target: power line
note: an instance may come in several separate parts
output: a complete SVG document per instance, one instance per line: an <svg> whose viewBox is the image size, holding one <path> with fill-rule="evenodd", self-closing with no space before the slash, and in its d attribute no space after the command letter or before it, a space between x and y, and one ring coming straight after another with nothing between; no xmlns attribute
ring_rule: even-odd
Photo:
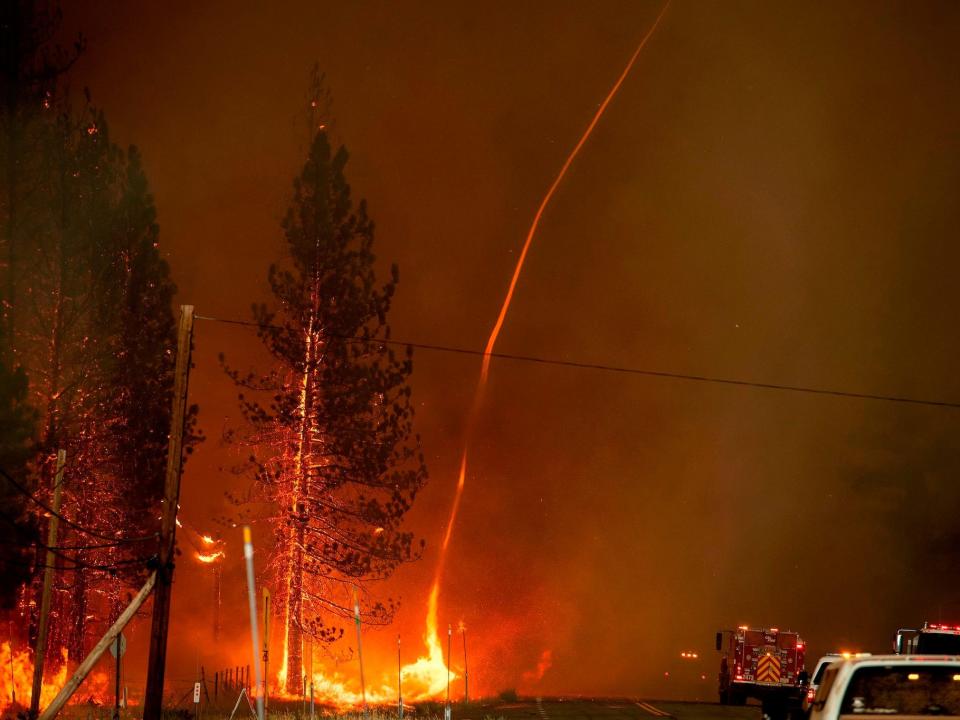
<svg viewBox="0 0 960 720"><path fill-rule="evenodd" d="M652 370L633 367L571 361L536 356L492 352L488 355L493 358L586 370L590 370L668 379L707 383L844 398L870 400L913 405L960 409L960 402L955 402L889 395L774 383L767 383L714 376ZM481 350L441 345L326 333L330 336L347 341L403 346L432 351L484 357L485 352ZM195 319L213 321L228 324L258 328L285 329L281 326L207 316L195 315Z"/></svg>
<svg viewBox="0 0 960 720"><path fill-rule="evenodd" d="M143 542L149 540L155 540L158 536L155 534L134 538L120 539L101 534L97 532L81 526L58 513L46 504L40 500L31 492L7 473L1 466L0 473L18 491L47 512L56 517L65 524L79 531L96 538L118 543L132 543Z"/></svg>

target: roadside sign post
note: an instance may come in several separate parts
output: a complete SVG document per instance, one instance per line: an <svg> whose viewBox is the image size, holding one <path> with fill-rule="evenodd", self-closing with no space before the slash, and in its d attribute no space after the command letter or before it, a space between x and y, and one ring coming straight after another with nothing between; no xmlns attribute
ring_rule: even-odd
<svg viewBox="0 0 960 720"><path fill-rule="evenodd" d="M263 588L262 594L263 604L263 646L262 653L264 681L263 692L264 712L266 713L268 706L268 699L269 695L268 690L269 677L268 670L270 634L270 613L271 595L269 589Z"/></svg>
<svg viewBox="0 0 960 720"><path fill-rule="evenodd" d="M361 636L361 618L358 598L356 590L354 590L354 611L357 636L358 656L360 668L360 679L364 713L364 717L369 720L369 713L366 698Z"/></svg>
<svg viewBox="0 0 960 720"><path fill-rule="evenodd" d="M447 680L446 703L444 711L444 716L445 720L451 720L452 716L451 700L450 695L450 666L452 658L451 652L452 638L452 625L448 624L448 648L446 664L447 666Z"/></svg>
<svg viewBox="0 0 960 720"><path fill-rule="evenodd" d="M400 720L403 720L404 711L402 693L402 675L401 652L401 637L398 633L397 640L398 674L398 716Z"/></svg>
<svg viewBox="0 0 960 720"><path fill-rule="evenodd" d="M309 655L309 683L310 705L310 716L311 720L314 720L315 716L314 687L313 654L313 635L308 635L307 640L307 644Z"/></svg>
<svg viewBox="0 0 960 720"><path fill-rule="evenodd" d="M114 720L119 720L120 716L121 700L121 658L126 650L126 639L122 632L116 636L114 641L110 646L110 652L116 660L115 671L115 697Z"/></svg>
<svg viewBox="0 0 960 720"><path fill-rule="evenodd" d="M111 647L116 660L115 677L115 698L114 719L119 720L120 716L120 697L121 675L121 635L118 635L114 643Z"/></svg>

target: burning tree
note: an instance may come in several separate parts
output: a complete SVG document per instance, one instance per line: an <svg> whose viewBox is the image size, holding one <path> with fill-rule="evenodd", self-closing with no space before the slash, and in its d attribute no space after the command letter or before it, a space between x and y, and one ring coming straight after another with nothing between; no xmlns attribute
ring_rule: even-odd
<svg viewBox="0 0 960 720"><path fill-rule="evenodd" d="M26 396L38 415L36 453L24 484L43 499L50 491L56 449L66 449L68 463L64 483L62 514L76 525L61 524L59 564L65 572L58 573L49 658L61 658L60 648L68 648L72 658L83 655L92 620L106 622L115 614L124 585L135 582L157 545L149 535L158 528L157 510L162 492L174 358L175 326L171 302L175 288L159 251L155 212L136 147L124 151L111 141L103 112L93 106L86 92L76 110L56 82L84 48L81 40L70 53L47 47L60 19L57 6L16 0L2 5L4 105L0 109L0 161L6 171L0 181L0 281L7 359L29 377ZM196 409L192 410L189 441L197 439L192 429Z"/></svg>
<svg viewBox="0 0 960 720"><path fill-rule="evenodd" d="M293 199L282 225L291 262L288 267L271 266L267 277L277 307L254 306L258 335L276 364L265 377L226 370L241 388L271 392L269 402L239 396L248 431L243 438L256 447L251 466L263 498L271 502L278 543L273 560L278 596L285 600L285 654L282 672L288 693L301 691L304 635L331 643L343 634L341 620L352 614L351 594L358 590L366 622L388 623L396 605L371 596L369 582L387 577L398 565L419 555L412 534L401 529L402 520L426 478L425 462L414 429L409 378L412 368L412 348L399 357L384 341L390 337L387 315L399 276L395 265L388 283L378 287L374 270L374 227L363 200L354 206L344 172L348 154L342 146L334 152L323 124L313 138L306 163L294 183Z"/></svg>

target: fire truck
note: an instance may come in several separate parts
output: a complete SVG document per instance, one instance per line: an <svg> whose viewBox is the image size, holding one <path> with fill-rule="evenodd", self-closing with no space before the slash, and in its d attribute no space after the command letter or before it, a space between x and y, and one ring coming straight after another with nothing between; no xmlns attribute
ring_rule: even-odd
<svg viewBox="0 0 960 720"><path fill-rule="evenodd" d="M925 622L921 629L898 629L894 644L895 653L904 655L917 654L960 655L960 626L953 626L941 624L930 624Z"/></svg>
<svg viewBox="0 0 960 720"><path fill-rule="evenodd" d="M719 631L716 635L716 649L722 653L719 676L719 695L721 704L743 705L749 697L760 700L766 714L773 718L784 717L792 710L798 708L807 677L804 666L805 644L796 632L782 631L776 628L762 629L741 626L734 630Z"/></svg>

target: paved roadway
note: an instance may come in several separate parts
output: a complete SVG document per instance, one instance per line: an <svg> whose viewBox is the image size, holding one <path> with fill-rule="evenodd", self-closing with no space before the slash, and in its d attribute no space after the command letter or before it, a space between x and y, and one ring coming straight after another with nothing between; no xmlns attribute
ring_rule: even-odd
<svg viewBox="0 0 960 720"><path fill-rule="evenodd" d="M486 705L472 705L459 711L454 707L453 720L483 720L491 718L509 720L648 720L652 718L672 718L676 720L761 720L762 716L758 705L728 706L710 703L650 700L612 699L575 699L540 698L509 703L501 703Z"/></svg>

